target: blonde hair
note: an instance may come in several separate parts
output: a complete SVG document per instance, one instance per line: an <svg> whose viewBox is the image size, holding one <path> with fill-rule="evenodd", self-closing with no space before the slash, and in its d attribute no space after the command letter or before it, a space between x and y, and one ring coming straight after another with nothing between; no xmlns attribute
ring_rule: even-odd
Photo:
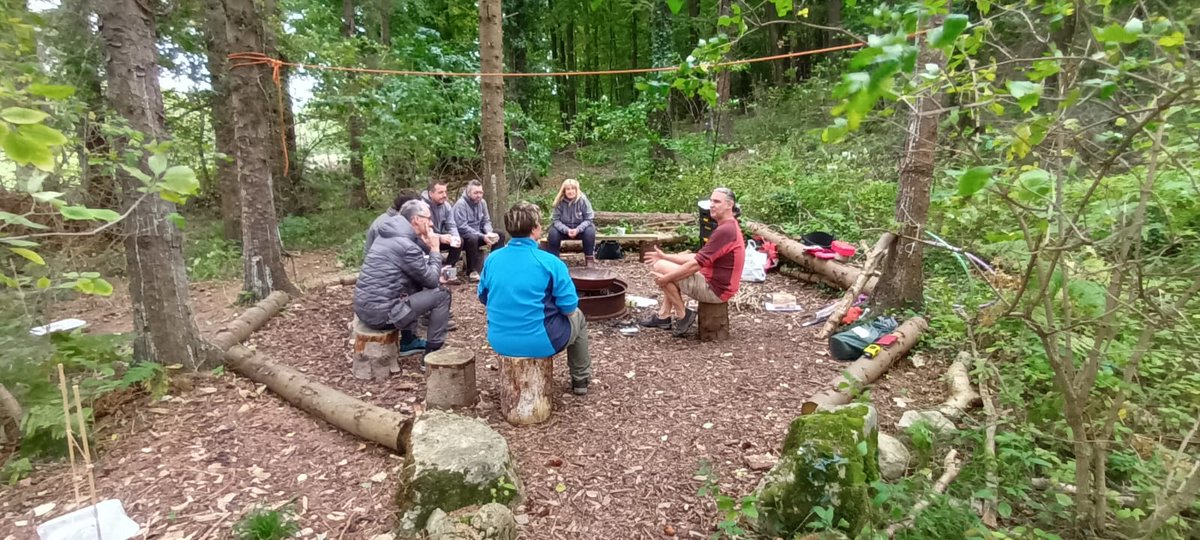
<svg viewBox="0 0 1200 540"><path fill-rule="evenodd" d="M553 206L557 206L565 196L565 189L569 186L574 186L577 190L577 195L576 199L582 198L584 195L577 179L569 178L563 181L557 194L553 202Z"/></svg>

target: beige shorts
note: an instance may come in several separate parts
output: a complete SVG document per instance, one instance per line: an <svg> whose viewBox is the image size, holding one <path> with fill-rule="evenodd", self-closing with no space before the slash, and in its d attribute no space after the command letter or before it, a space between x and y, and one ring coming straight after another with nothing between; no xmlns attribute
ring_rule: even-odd
<svg viewBox="0 0 1200 540"><path fill-rule="evenodd" d="M718 296L714 293L701 273L697 272L685 278L675 282L683 294L701 303L712 303L717 304L726 303Z"/></svg>

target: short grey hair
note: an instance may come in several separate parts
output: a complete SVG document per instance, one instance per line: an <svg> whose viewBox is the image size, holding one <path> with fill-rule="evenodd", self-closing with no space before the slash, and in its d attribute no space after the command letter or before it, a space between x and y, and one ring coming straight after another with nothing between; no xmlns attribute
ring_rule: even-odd
<svg viewBox="0 0 1200 540"><path fill-rule="evenodd" d="M727 197L730 201L736 204L737 200L736 196L733 191L729 188L725 187L718 187L713 190L715 192L721 193Z"/></svg>
<svg viewBox="0 0 1200 540"><path fill-rule="evenodd" d="M423 200L418 199L405 202L400 210L400 215L405 219L411 222L414 217L423 212L430 212L430 206Z"/></svg>
<svg viewBox="0 0 1200 540"><path fill-rule="evenodd" d="M483 187L483 185L480 181L476 179L471 179L467 184L467 188L476 187Z"/></svg>

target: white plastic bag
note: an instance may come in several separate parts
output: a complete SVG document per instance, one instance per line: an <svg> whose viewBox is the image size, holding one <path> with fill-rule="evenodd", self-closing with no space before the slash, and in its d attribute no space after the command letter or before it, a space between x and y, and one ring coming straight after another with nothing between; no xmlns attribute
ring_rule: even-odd
<svg viewBox="0 0 1200 540"><path fill-rule="evenodd" d="M741 276L741 281L758 282L764 282L766 279L766 267L768 263L768 254L758 251L756 242L748 239L745 250L744 264Z"/></svg>

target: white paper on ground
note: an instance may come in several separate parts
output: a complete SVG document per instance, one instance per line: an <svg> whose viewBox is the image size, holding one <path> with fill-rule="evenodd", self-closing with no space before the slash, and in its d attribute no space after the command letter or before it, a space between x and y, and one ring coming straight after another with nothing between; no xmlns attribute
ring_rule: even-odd
<svg viewBox="0 0 1200 540"><path fill-rule="evenodd" d="M769 302L764 302L764 309L769 312L798 312L803 311L802 305L794 304L776 304Z"/></svg>
<svg viewBox="0 0 1200 540"><path fill-rule="evenodd" d="M37 327L30 329L30 334L37 336L41 336L50 333L74 330L86 326L86 321L74 318L70 318L52 322L47 325Z"/></svg>
<svg viewBox="0 0 1200 540"><path fill-rule="evenodd" d="M626 298L627 303L637 308L641 308L650 307L658 305L658 301L654 299L633 295L627 295Z"/></svg>
<svg viewBox="0 0 1200 540"><path fill-rule="evenodd" d="M127 516L120 501L116 499L107 499L95 505L86 507L55 518L37 527L39 540L127 540L137 535L140 529L137 523Z"/></svg>

